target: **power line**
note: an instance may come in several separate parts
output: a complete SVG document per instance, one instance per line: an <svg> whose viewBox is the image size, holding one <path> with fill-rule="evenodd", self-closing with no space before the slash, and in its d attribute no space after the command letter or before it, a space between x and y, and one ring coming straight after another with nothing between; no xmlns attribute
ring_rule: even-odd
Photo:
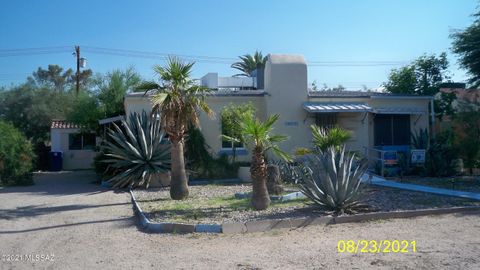
<svg viewBox="0 0 480 270"><path fill-rule="evenodd" d="M57 46L55 47L40 47L34 48L12 49L1 49L0 52L0 57L19 56L30 55L49 54L53 54L66 52L70 52L72 47L68 46Z"/></svg>
<svg viewBox="0 0 480 270"><path fill-rule="evenodd" d="M83 50L106 52L113 52L121 54L142 55L147 56L166 57L173 56L177 56L182 58L197 59L205 60L222 61L236 61L238 58L219 57L215 56L193 55L174 54L170 53L151 52L147 51L130 50L118 49L107 48L99 47L83 46Z"/></svg>
<svg viewBox="0 0 480 270"><path fill-rule="evenodd" d="M90 53L96 54L117 56L150 59L155 59L166 60L170 56L176 56L189 61L193 61L202 63L221 64L231 64L239 59L236 58L200 55L193 55L177 54L158 52L131 50L109 48L89 46L81 46L83 51ZM383 66L394 66L403 65L407 63L406 61L308 61L308 67L360 67ZM0 57L23 56L29 55L52 54L58 53L73 52L74 46L58 46L54 47L45 47L16 49L0 49Z"/></svg>

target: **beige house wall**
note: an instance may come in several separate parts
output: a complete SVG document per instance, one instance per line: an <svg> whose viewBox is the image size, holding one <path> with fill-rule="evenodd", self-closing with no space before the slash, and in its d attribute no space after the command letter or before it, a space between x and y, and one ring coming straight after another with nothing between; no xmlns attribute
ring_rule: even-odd
<svg viewBox="0 0 480 270"><path fill-rule="evenodd" d="M238 105L251 103L256 109L256 116L263 120L264 120L266 115L265 106L265 100L264 96L211 96L207 98L207 102L215 113L215 118L210 118L204 113L200 113L200 121L202 134L204 135L206 142L209 146L212 154L218 155L222 150L221 130L221 114L222 109L230 104ZM242 161L249 160L249 156L237 151L237 160Z"/></svg>
<svg viewBox="0 0 480 270"><path fill-rule="evenodd" d="M303 56L297 55L269 55L265 68L265 90L267 91L266 102L267 115L277 114L281 115L275 126L274 133L289 136L289 140L279 144L283 150L293 154L296 147L310 147L312 138L309 126L314 123L314 119L309 118L302 105L307 100L308 90L307 66Z"/></svg>
<svg viewBox="0 0 480 270"><path fill-rule="evenodd" d="M130 95L125 97L124 102L124 104L126 115L125 115L128 121L130 114L134 112L141 113L144 111L148 113L150 113L152 109L153 105L151 98L147 95L144 96L143 93L135 93L135 95Z"/></svg>
<svg viewBox="0 0 480 270"><path fill-rule="evenodd" d="M414 97L408 97L402 98L397 96L381 97L351 97L347 98L341 97L318 97L308 96L308 83L306 62L302 56L294 55L269 55L265 68L265 96L225 95L209 96L206 100L217 116L213 119L208 118L204 113L200 113L201 130L213 154L217 154L222 151L221 142L221 124L220 113L222 108L230 104L241 104L251 102L257 109L257 116L263 120L269 115L279 113L280 117L274 128L274 134L289 135L289 140L279 144L283 150L293 154L296 147L311 147L311 137L310 125L315 123L315 114L307 113L302 106L304 102L335 103L364 103L374 108L392 108L399 107L412 108L426 113L419 115L411 115L411 131L414 132L420 129L429 127L429 109L430 99ZM347 143L348 150L364 152L364 146L373 147L374 142L373 131L374 113L351 112L349 113L339 113L337 118L339 126L350 131L353 136ZM152 104L148 96L137 93L125 97L125 108L127 117L131 112L151 111ZM249 159L249 155L239 156L239 160Z"/></svg>

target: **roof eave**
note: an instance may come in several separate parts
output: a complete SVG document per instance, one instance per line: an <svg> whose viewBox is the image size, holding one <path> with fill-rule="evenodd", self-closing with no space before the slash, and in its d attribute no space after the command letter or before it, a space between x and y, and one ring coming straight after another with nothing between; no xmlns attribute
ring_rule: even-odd
<svg viewBox="0 0 480 270"><path fill-rule="evenodd" d="M386 95L384 96L372 96L369 98L374 99L408 99L412 100L416 99L427 100L432 100L435 98L432 96L416 96L398 95Z"/></svg>

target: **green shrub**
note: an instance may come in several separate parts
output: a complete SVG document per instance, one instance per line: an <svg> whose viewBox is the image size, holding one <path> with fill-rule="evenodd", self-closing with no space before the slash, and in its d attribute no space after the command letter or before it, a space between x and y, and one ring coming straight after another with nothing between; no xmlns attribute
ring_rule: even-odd
<svg viewBox="0 0 480 270"><path fill-rule="evenodd" d="M429 176L450 176L455 174L455 167L453 161L458 155L457 150L454 144L456 135L452 130L447 130L437 133L435 138L431 137L426 129L422 129L418 132L412 134L412 147L415 149L426 149L425 163L424 167L416 167L412 168L412 174L419 173L427 174Z"/></svg>
<svg viewBox="0 0 480 270"><path fill-rule="evenodd" d="M2 185L26 185L33 184L32 174L31 173L33 166L33 161L34 157L33 148L31 144L22 133L13 127L13 125L0 121L0 177Z"/></svg>
<svg viewBox="0 0 480 270"><path fill-rule="evenodd" d="M446 131L438 133L435 138L431 138L430 141L429 147L426 154L426 168L428 175L433 176L450 176L455 174L455 167L453 161L458 155L457 150L454 145L455 138L455 134L450 130L446 130Z"/></svg>
<svg viewBox="0 0 480 270"><path fill-rule="evenodd" d="M203 168L207 169L209 164L211 163L213 159L209 151L210 147L206 143L205 139L200 129L192 126L188 129L187 133L185 145L185 155L189 169L197 168Z"/></svg>
<svg viewBox="0 0 480 270"><path fill-rule="evenodd" d="M243 165L239 162L230 162L227 155L222 155L216 158L212 157L209 151L209 146L206 144L205 139L200 129L192 127L188 130L186 142L186 156L188 164L188 168L191 173L191 178L206 179L221 179L236 178L238 173L238 167Z"/></svg>
<svg viewBox="0 0 480 270"><path fill-rule="evenodd" d="M351 134L346 130L339 127L335 127L327 129L327 128L320 127L316 125L311 125L311 129L313 138L313 144L317 150L324 151L328 148L333 146L338 150L351 138Z"/></svg>
<svg viewBox="0 0 480 270"><path fill-rule="evenodd" d="M367 163L363 160L360 162L355 162L355 155L346 153L344 146L339 150L332 146L325 151L321 151L316 155L309 155L302 157L303 165L305 169L300 175L301 177L300 186L302 193L306 196L314 203L325 208L333 211L338 214L353 212L356 208L360 206L361 184L361 176L367 171Z"/></svg>
<svg viewBox="0 0 480 270"><path fill-rule="evenodd" d="M231 103L223 108L220 114L221 118L221 125L222 131L221 129L222 134L230 137L237 138L241 136L240 122L243 115L255 115L255 106L250 102L239 105L235 105ZM232 161L235 162L236 160L236 149L241 144L233 142L235 143L231 143L233 152Z"/></svg>
<svg viewBox="0 0 480 270"><path fill-rule="evenodd" d="M204 179L223 179L236 178L238 175L238 169L240 164L236 162L233 163L229 161L228 155L222 155L217 158L211 158L208 163L196 164L192 164L191 169L193 178Z"/></svg>
<svg viewBox="0 0 480 270"><path fill-rule="evenodd" d="M480 103L468 105L462 103L462 111L457 113L454 118L454 125L457 136L457 147L459 155L463 160L465 167L469 169L469 173L473 174L473 168L480 167Z"/></svg>

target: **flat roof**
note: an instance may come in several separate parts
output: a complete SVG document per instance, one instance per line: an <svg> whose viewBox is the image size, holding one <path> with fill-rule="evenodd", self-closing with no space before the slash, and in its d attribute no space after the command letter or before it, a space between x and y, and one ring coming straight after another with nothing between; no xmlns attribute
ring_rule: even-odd
<svg viewBox="0 0 480 270"><path fill-rule="evenodd" d="M260 89L261 90L213 90L207 93L206 96L217 96L221 97L226 96L263 96L267 94L264 90ZM143 92L133 92L126 95L126 97L147 97L151 96L156 92L154 91L148 91L147 93Z"/></svg>
<svg viewBox="0 0 480 270"><path fill-rule="evenodd" d="M410 94L398 94L378 92L356 91L323 91L309 91L308 94L309 97L328 98L363 98L380 99L385 98L389 99L390 98L413 99L433 99L433 96L425 96Z"/></svg>
<svg viewBox="0 0 480 270"><path fill-rule="evenodd" d="M397 107L393 106L389 107L383 107L375 108L371 106L364 103L352 103L314 102L304 102L303 107L307 112L312 113L330 113L353 112L367 112L377 114L411 114L416 115L427 114L428 112L421 108L415 107Z"/></svg>

